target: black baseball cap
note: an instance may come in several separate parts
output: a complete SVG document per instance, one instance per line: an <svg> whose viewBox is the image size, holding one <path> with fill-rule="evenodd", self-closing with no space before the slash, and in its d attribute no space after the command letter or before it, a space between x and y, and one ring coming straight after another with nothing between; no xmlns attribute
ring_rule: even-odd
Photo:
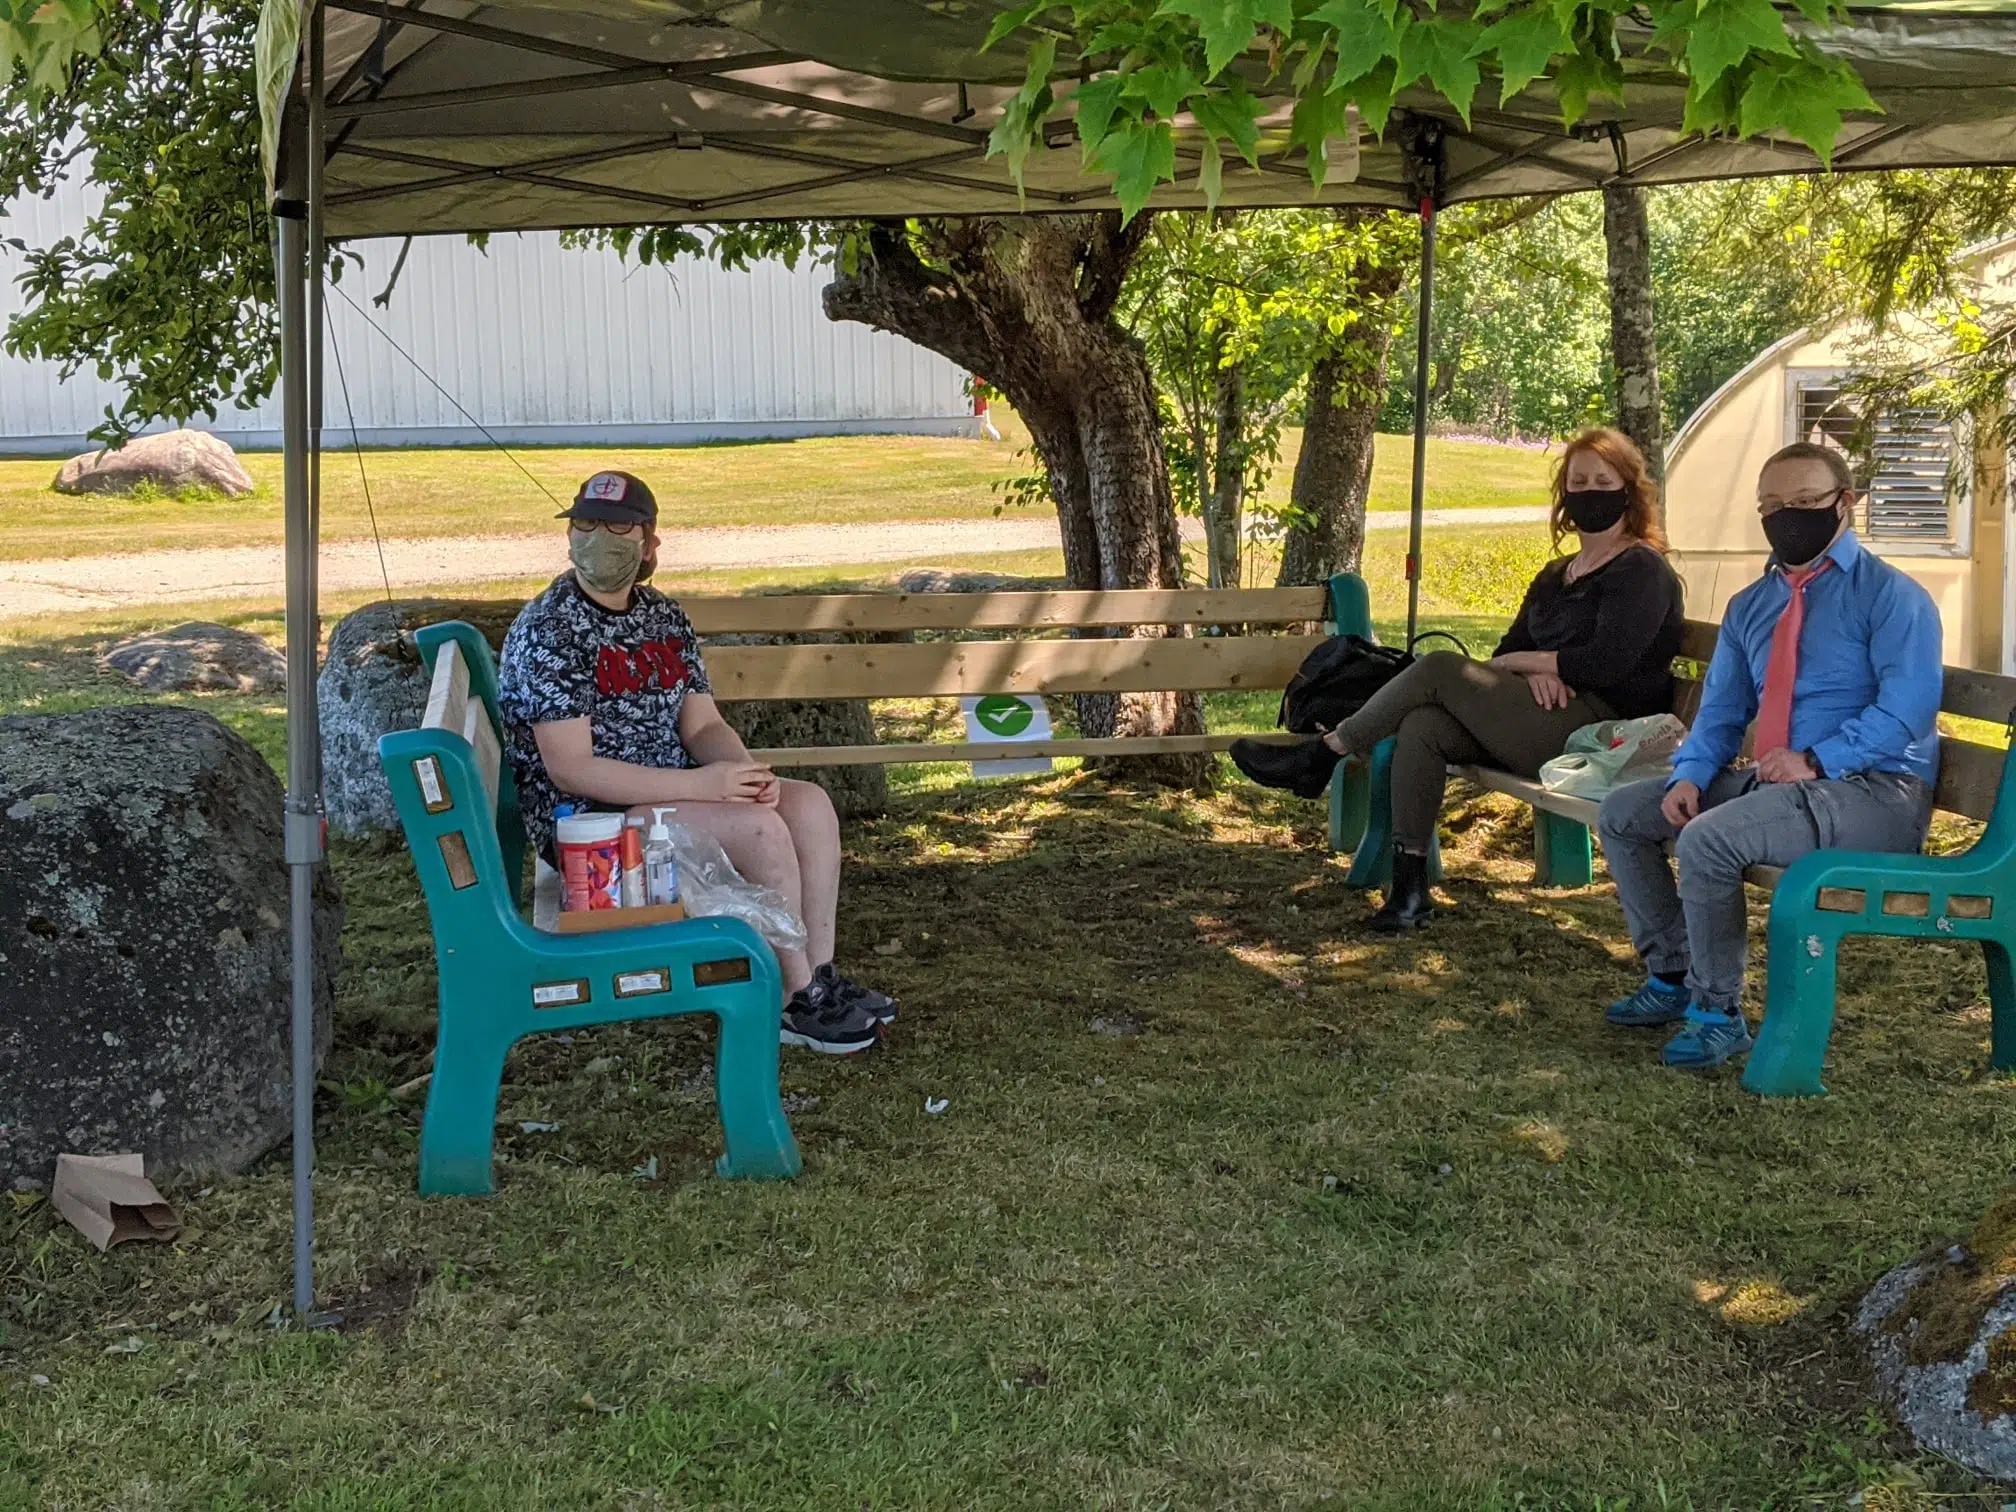
<svg viewBox="0 0 2016 1512"><path fill-rule="evenodd" d="M592 476L582 484L570 507L555 518L575 518L605 522L656 525L657 505L648 486L632 474L620 471L602 471Z"/></svg>

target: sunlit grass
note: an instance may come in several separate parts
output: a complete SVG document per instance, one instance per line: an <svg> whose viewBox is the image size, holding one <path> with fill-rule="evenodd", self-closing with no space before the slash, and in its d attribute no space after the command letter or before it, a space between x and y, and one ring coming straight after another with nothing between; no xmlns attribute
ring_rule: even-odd
<svg viewBox="0 0 2016 1512"><path fill-rule="evenodd" d="M1004 504L1002 481L1029 471L1026 430L1006 414L1003 441L891 436L835 437L675 448L527 448L506 455L487 449L366 451L369 509L354 454L330 453L323 462L322 536L326 541L368 539L375 531L386 538L524 534L551 531L553 514L590 472L611 467L633 471L653 485L667 529L945 519L1044 518L1048 507ZM0 460L0 561L183 547L278 544L282 541L280 458L272 453L246 453L241 459L256 482L249 498L66 498L49 489L58 465L51 459ZM1442 508L1542 504L1548 459L1539 452L1485 443L1435 441L1429 461L1430 504ZM1410 438L1381 436L1376 447L1371 508L1406 508ZM1284 461L1265 497L1285 501L1300 432L1285 439Z"/></svg>

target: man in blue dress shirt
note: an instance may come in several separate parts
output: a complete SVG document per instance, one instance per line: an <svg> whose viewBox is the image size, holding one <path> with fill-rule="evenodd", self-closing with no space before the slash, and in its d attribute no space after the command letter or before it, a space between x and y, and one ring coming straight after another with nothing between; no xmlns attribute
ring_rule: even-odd
<svg viewBox="0 0 2016 1512"><path fill-rule="evenodd" d="M1850 525L1856 500L1851 471L1838 451L1803 441L1776 453L1759 476L1761 525L1774 553L1763 576L1729 603L1695 720L1668 778L1618 787L1603 802L1597 827L1634 943L1650 974L1644 986L1606 1010L1611 1024L1634 1027L1681 1024L1661 1057L1668 1066L1707 1069L1749 1051L1753 1039L1740 1005L1748 950L1743 870L1750 865L1785 866L1816 848L1909 852L1923 845L1938 762L1936 719L1942 692L1941 629L1936 608L1923 587L1861 546ZM1733 766L1754 718L1754 765ZM1678 888L1665 851L1670 845L1678 865Z"/></svg>

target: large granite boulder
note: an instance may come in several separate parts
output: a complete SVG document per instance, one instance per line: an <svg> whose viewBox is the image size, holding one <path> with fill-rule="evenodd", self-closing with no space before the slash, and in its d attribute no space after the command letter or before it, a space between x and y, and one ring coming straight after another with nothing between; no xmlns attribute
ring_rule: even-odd
<svg viewBox="0 0 2016 1512"><path fill-rule="evenodd" d="M189 622L172 628L133 636L110 647L99 659L102 666L153 692L202 690L244 693L280 693L285 691L286 663L284 656L262 638L250 632L207 622Z"/></svg>
<svg viewBox="0 0 2016 1512"><path fill-rule="evenodd" d="M64 463L52 485L59 494L130 494L145 484L171 494L192 489L206 490L242 498L254 491L254 481L229 444L207 432L182 429L135 437L117 449L86 452Z"/></svg>
<svg viewBox="0 0 2016 1512"><path fill-rule="evenodd" d="M1920 1447L1949 1458L1984 1478L2016 1482L2016 1195L1993 1206L1964 1241L1932 1250L1886 1274L1865 1296L1854 1325L1869 1345L1878 1392Z"/></svg>
<svg viewBox="0 0 2016 1512"><path fill-rule="evenodd" d="M958 569L918 568L904 573L897 580L897 587L904 593L944 593L1033 592L1059 590L1066 586L1062 578L1037 578Z"/></svg>
<svg viewBox="0 0 2016 1512"><path fill-rule="evenodd" d="M45 1184L58 1153L143 1153L150 1174L192 1178L240 1171L286 1135L290 1121L288 872L282 856L282 784L252 746L205 711L149 705L0 718L0 1085L0 1186ZM340 896L327 868L320 869L316 898L316 1055L326 1051L334 977L339 964Z"/></svg>
<svg viewBox="0 0 2016 1512"><path fill-rule="evenodd" d="M417 727L423 713L429 684L416 648L402 632L417 612L424 612L429 601L375 603L345 616L331 633L316 686L323 761L323 800L330 828L347 836L399 830L399 820L377 754L377 740L386 733Z"/></svg>

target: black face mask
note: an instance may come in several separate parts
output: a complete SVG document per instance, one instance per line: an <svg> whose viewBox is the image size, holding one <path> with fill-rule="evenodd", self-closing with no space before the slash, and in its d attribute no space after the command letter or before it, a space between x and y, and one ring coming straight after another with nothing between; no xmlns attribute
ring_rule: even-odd
<svg viewBox="0 0 2016 1512"><path fill-rule="evenodd" d="M1837 503L1834 508L1782 508L1762 518L1762 529L1779 563L1790 568L1800 568L1810 563L1827 549L1840 529L1841 514Z"/></svg>
<svg viewBox="0 0 2016 1512"><path fill-rule="evenodd" d="M1631 499L1630 490L1623 488L1566 491L1564 495L1565 511L1569 521L1578 531L1594 534L1608 530L1624 516Z"/></svg>

